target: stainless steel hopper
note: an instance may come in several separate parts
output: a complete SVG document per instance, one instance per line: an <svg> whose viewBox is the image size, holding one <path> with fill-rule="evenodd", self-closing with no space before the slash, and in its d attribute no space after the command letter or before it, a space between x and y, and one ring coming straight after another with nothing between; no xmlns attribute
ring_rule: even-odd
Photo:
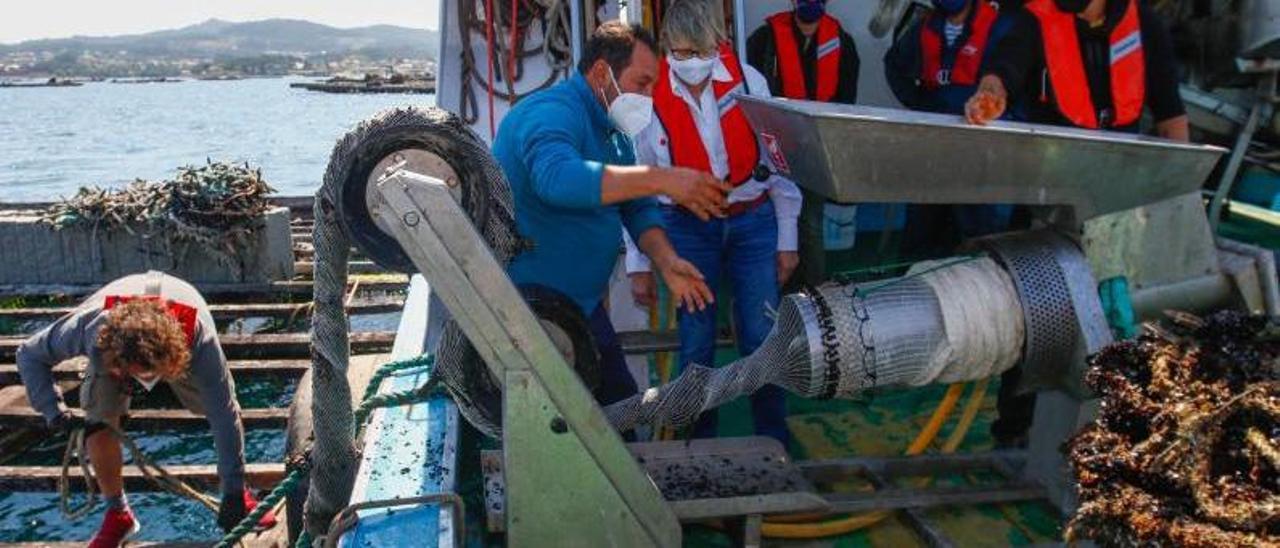
<svg viewBox="0 0 1280 548"><path fill-rule="evenodd" d="M801 185L836 201L847 202L950 203L1002 203L1073 206L1078 220L1145 205L1198 190L1225 150L1219 147L1179 143L1143 136L1008 122L981 127L967 125L960 117L882 108L739 96L739 100L772 156L782 156L777 169Z"/></svg>

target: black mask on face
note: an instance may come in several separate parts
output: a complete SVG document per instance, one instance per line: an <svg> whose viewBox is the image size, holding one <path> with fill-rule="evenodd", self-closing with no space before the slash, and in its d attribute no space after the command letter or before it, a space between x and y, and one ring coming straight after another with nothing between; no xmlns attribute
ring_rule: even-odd
<svg viewBox="0 0 1280 548"><path fill-rule="evenodd" d="M1055 4L1060 10L1071 13L1079 13L1085 10L1091 0L1054 0Z"/></svg>

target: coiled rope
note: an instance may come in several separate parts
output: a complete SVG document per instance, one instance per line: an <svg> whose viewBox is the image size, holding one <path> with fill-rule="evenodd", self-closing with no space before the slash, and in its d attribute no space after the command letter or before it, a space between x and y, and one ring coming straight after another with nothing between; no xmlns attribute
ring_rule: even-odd
<svg viewBox="0 0 1280 548"><path fill-rule="evenodd" d="M72 432L63 456L58 486L60 501L60 509L65 516L73 520L82 518L93 510L97 502L96 480L87 459L82 458L86 436L84 427L79 427ZM104 424L105 429L118 439L131 455L133 462L149 481L167 492L196 501L216 514L219 507L219 500L194 489L153 461L127 435L114 425ZM71 462L78 458L89 499L78 508L71 508L71 483L70 474Z"/></svg>

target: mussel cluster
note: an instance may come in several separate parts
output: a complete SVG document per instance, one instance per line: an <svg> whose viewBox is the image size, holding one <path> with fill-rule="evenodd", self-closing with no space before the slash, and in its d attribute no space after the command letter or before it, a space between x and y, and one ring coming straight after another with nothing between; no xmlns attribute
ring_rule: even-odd
<svg viewBox="0 0 1280 548"><path fill-rule="evenodd" d="M1079 486L1080 506L1067 531L1068 540L1090 539L1104 546L1172 545L1193 546L1249 546L1280 545L1280 321L1232 312L1220 312L1204 318L1174 313L1167 324L1148 324L1138 339L1108 346L1092 359L1085 381L1102 397L1098 418L1068 442L1069 457Z"/></svg>

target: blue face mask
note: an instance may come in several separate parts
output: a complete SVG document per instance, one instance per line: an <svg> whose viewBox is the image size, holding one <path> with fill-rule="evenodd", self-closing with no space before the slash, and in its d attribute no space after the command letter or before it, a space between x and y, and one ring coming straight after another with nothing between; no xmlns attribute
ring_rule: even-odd
<svg viewBox="0 0 1280 548"><path fill-rule="evenodd" d="M948 16L954 15L962 11L967 7L969 0L933 0L933 4L935 8L941 15Z"/></svg>
<svg viewBox="0 0 1280 548"><path fill-rule="evenodd" d="M825 1L821 0L797 0L796 4L795 13L798 20L804 23L812 23L818 21L825 13Z"/></svg>

